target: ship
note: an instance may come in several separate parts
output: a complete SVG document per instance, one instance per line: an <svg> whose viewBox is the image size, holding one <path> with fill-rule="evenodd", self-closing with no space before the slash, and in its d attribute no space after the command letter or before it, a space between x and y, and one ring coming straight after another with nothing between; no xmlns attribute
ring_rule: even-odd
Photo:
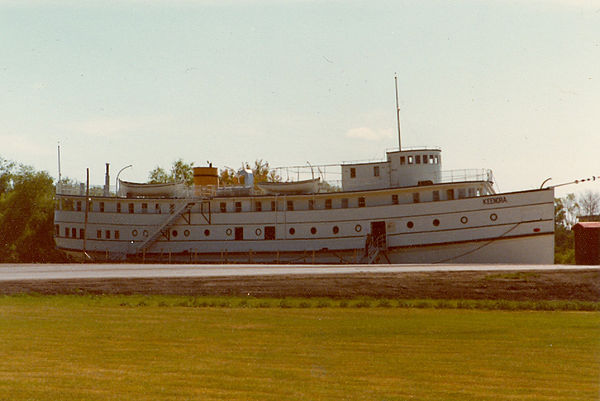
<svg viewBox="0 0 600 401"><path fill-rule="evenodd" d="M514 192L497 192L492 171L488 169L443 171L442 166L442 150L437 147L406 148L401 145L397 84L396 80L396 106L398 121L398 148L387 150L381 160L318 166L295 166L292 177L280 182L256 182L252 170L244 168L237 173L240 178L238 185L222 185L217 167L193 167L194 185L133 183L117 179L118 189L110 193L108 164L104 189L90 192L89 186L72 187L57 185L54 219L54 237L57 248L79 260L163 263L247 263L368 264L377 263L416 264L451 263L552 264L554 259L554 188L550 186ZM334 186L328 182L332 169L341 178Z"/></svg>

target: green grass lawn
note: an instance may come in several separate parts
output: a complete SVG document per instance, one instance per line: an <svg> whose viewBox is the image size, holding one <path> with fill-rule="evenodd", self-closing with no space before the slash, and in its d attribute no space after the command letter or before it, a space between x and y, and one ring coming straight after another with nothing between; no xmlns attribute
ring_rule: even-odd
<svg viewBox="0 0 600 401"><path fill-rule="evenodd" d="M424 400L600 400L600 313L567 311L510 311L397 307L394 303L357 306L357 300L340 307L339 301L309 301L253 300L248 304L232 297L199 301L181 297L69 296L0 296L0 400Z"/></svg>

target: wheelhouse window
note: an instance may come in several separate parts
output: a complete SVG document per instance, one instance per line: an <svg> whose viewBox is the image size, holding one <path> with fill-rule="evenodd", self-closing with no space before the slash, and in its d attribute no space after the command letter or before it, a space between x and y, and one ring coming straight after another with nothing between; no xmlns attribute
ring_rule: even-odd
<svg viewBox="0 0 600 401"><path fill-rule="evenodd" d="M423 164L428 164L428 157L427 155L423 155Z"/></svg>
<svg viewBox="0 0 600 401"><path fill-rule="evenodd" d="M420 155L416 155L415 158L415 160L416 164L420 164L421 162L421 157Z"/></svg>
<svg viewBox="0 0 600 401"><path fill-rule="evenodd" d="M349 202L348 198L342 198L341 201L341 207L344 208L348 208L348 200Z"/></svg>
<svg viewBox="0 0 600 401"><path fill-rule="evenodd" d="M128 210L130 214L133 214L134 212L134 205L133 203L129 203L128 206Z"/></svg>
<svg viewBox="0 0 600 401"><path fill-rule="evenodd" d="M240 212L242 211L242 203L240 202L235 202L235 211L239 213Z"/></svg>
<svg viewBox="0 0 600 401"><path fill-rule="evenodd" d="M309 200L308 201L308 209L310 210L314 210L314 201L315 200L311 199Z"/></svg>
<svg viewBox="0 0 600 401"><path fill-rule="evenodd" d="M433 155L429 155L429 164L434 164L434 157Z"/></svg>
<svg viewBox="0 0 600 401"><path fill-rule="evenodd" d="M355 178L356 176L356 168L350 168L350 176L351 178Z"/></svg>
<svg viewBox="0 0 600 401"><path fill-rule="evenodd" d="M220 202L220 212L222 213L226 213L227 209L226 208L226 203L224 202Z"/></svg>
<svg viewBox="0 0 600 401"><path fill-rule="evenodd" d="M393 194L392 197L392 204L396 205L400 203L399 202L398 194Z"/></svg>
<svg viewBox="0 0 600 401"><path fill-rule="evenodd" d="M332 207L332 200L330 199L326 199L325 202L325 209L331 209Z"/></svg>
<svg viewBox="0 0 600 401"><path fill-rule="evenodd" d="M412 155L408 156L408 164L411 165L409 164L414 164L414 159Z"/></svg>
<svg viewBox="0 0 600 401"><path fill-rule="evenodd" d="M401 165L405 165L406 163L406 158L405 156L401 156L400 159L400 163Z"/></svg>
<svg viewBox="0 0 600 401"><path fill-rule="evenodd" d="M453 189L449 189L446 191L447 199L450 200L454 200L454 191Z"/></svg>
<svg viewBox="0 0 600 401"><path fill-rule="evenodd" d="M417 193L413 193L413 202L415 203L419 203L420 201L420 193L416 192Z"/></svg>
<svg viewBox="0 0 600 401"><path fill-rule="evenodd" d="M439 201L440 199L440 194L438 190L434 190L436 191L433 191L432 196L433 201Z"/></svg>
<svg viewBox="0 0 600 401"><path fill-rule="evenodd" d="M461 199L466 197L466 192L465 188L459 188L458 191L458 198Z"/></svg>
<svg viewBox="0 0 600 401"><path fill-rule="evenodd" d="M373 169L373 173L375 177L379 177L380 175L380 167L378 166L374 166Z"/></svg>
<svg viewBox="0 0 600 401"><path fill-rule="evenodd" d="M358 200L358 207L365 207L366 203L365 198L363 197L359 197Z"/></svg>

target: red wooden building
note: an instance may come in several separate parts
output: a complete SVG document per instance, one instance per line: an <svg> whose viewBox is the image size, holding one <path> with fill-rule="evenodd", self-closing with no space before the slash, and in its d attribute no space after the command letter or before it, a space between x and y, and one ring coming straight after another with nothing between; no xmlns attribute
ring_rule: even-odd
<svg viewBox="0 0 600 401"><path fill-rule="evenodd" d="M576 264L581 265L600 265L600 222L580 222L573 227L575 234L575 254Z"/></svg>

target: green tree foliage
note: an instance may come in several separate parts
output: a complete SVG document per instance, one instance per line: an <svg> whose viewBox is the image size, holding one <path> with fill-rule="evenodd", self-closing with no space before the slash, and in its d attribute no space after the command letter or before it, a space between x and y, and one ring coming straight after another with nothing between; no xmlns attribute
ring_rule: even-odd
<svg viewBox="0 0 600 401"><path fill-rule="evenodd" d="M242 168L251 169L253 173L255 188L257 183L264 182L281 182L282 178L277 173L276 169L271 169L268 162L261 159L255 161L253 166L251 167L249 163L245 162L242 163ZM221 186L234 185L239 185L240 182L235 171L231 168L221 169L219 176L219 181Z"/></svg>
<svg viewBox="0 0 600 401"><path fill-rule="evenodd" d="M571 228L576 222L576 218L579 207L575 195L571 193L562 198L555 198L554 204L555 206L555 264L575 264L574 239L574 234Z"/></svg>
<svg viewBox="0 0 600 401"><path fill-rule="evenodd" d="M54 192L53 179L45 172L38 172L30 167L16 164L0 158L0 262L20 262L33 263L66 261L65 256L55 249L53 234Z"/></svg>
<svg viewBox="0 0 600 401"><path fill-rule="evenodd" d="M149 183L184 183L188 186L193 186L193 162L187 163L180 158L173 163L168 174L161 166L155 167L149 174Z"/></svg>

